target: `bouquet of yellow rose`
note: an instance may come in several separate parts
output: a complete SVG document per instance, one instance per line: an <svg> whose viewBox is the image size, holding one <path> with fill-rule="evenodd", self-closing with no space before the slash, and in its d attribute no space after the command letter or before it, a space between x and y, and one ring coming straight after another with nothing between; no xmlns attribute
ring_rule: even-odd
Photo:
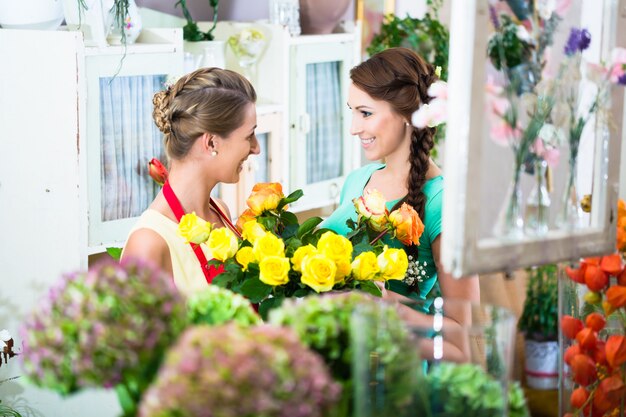
<svg viewBox="0 0 626 417"><path fill-rule="evenodd" d="M179 234L188 242L208 246L214 259L208 262L216 266L223 265L225 271L213 279L213 284L227 288L246 297L253 303L259 303L259 312L264 318L270 309L279 306L286 297L301 297L314 293L321 293L333 290L350 290L357 289L380 296L380 290L374 282L404 278L408 265L408 257L403 249L390 248L380 242L374 245L360 245L356 248L349 239L327 229L316 229L323 219L316 217L308 219L301 224L293 213L287 210L288 204L298 200L303 194L300 189L285 197L279 183L261 183L256 185L247 201L248 208L238 219L237 226L243 236L240 240L229 228L215 228L192 213L184 216L179 225Z"/></svg>

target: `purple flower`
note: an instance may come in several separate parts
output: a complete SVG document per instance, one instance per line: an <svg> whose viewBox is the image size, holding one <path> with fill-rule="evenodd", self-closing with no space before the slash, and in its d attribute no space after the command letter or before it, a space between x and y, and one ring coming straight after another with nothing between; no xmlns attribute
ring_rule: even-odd
<svg viewBox="0 0 626 417"><path fill-rule="evenodd" d="M490 18L494 27L496 30L500 28L500 25L496 10L494 6L490 4L489 8Z"/></svg>
<svg viewBox="0 0 626 417"><path fill-rule="evenodd" d="M582 52L589 47L591 40L591 36L589 31L585 29L572 28L568 39L564 49L564 53L568 56L571 56L578 52Z"/></svg>
<svg viewBox="0 0 626 417"><path fill-rule="evenodd" d="M626 87L626 73L625 73L618 77L617 82L620 85L625 85Z"/></svg>

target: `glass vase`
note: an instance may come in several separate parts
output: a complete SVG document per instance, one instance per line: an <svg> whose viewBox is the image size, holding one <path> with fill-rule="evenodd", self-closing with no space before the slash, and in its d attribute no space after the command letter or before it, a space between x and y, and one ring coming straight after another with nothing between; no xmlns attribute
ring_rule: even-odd
<svg viewBox="0 0 626 417"><path fill-rule="evenodd" d="M437 298L429 301L409 301L380 308L394 308L396 313L377 314L373 320L371 312L356 309L352 316L352 338L355 417L450 416L485 416L496 417L515 415L524 408L523 395L519 389L509 404L509 394L516 319L510 311L494 306L473 304L463 300ZM398 331L399 322L405 330ZM462 324L456 322L461 317Z"/></svg>
<svg viewBox="0 0 626 417"><path fill-rule="evenodd" d="M549 218L551 201L547 184L547 173L548 165L546 161L542 159L537 159L534 163L534 170L535 182L526 203L524 224L525 228L525 233L529 236L545 236L549 230Z"/></svg>
<svg viewBox="0 0 626 417"><path fill-rule="evenodd" d="M569 162L569 169L561 204L560 210L557 216L556 224L559 229L570 230L580 229L583 225L583 214L580 202L580 199L577 188L577 157L571 155Z"/></svg>
<svg viewBox="0 0 626 417"><path fill-rule="evenodd" d="M123 45L135 43L143 27L140 12L134 0L125 0L128 4L128 12L125 16L125 11L123 5L124 1L115 2L109 11L107 17L107 42L111 45Z"/></svg>
<svg viewBox="0 0 626 417"><path fill-rule="evenodd" d="M524 225L521 182L521 168L514 171L513 177L505 196L504 202L497 219L494 229L494 235L499 238L506 240L521 240L524 236Z"/></svg>

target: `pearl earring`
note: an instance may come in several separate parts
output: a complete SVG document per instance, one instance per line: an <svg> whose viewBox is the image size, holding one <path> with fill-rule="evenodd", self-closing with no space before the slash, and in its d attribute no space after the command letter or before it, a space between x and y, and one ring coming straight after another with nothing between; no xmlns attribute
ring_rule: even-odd
<svg viewBox="0 0 626 417"><path fill-rule="evenodd" d="M216 155L217 157L218 152L214 150L211 152L211 156L215 157Z"/></svg>
<svg viewBox="0 0 626 417"><path fill-rule="evenodd" d="M406 127L410 126L409 122L405 122L405 126L408 126Z"/></svg>

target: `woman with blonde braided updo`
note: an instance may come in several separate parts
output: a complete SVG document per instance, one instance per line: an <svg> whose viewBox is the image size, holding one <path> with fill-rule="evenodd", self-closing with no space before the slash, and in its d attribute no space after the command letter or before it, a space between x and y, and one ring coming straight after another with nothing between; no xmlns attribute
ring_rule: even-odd
<svg viewBox="0 0 626 417"><path fill-rule="evenodd" d="M212 258L207 249L185 243L177 233L179 220L183 214L195 212L197 216L218 227L227 227L236 230L230 221L229 210L223 203L210 197L211 192L218 183L236 183L239 179L244 161L252 154L259 154L260 148L255 134L256 124L256 94L251 84L242 76L232 71L215 68L202 68L182 77L172 86L155 94L153 117L158 128L163 132L165 148L169 163L169 177L162 190L131 230L122 257L136 257L148 260L172 274L176 285L183 294L189 295L207 286L218 272L206 269L206 260Z"/></svg>
<svg viewBox="0 0 626 417"><path fill-rule="evenodd" d="M412 114L423 104L431 101L427 90L437 78L434 68L415 52L406 48L391 48L374 55L351 70L348 98L348 105L352 112L351 134L358 136L367 160L384 160L385 164L375 163L367 165L351 173L346 179L341 194L340 207L320 226L329 228L341 234L347 234L350 230L346 224L347 219L356 220L357 216L352 200L362 195L367 190L378 190L384 196L390 212L406 202L418 212L425 226L419 246L413 245L405 248L408 254L416 257L426 274L426 278L416 286L400 281L391 281L385 296L399 298L396 294L421 299L432 298L438 288L444 297L461 298L476 302L479 298L478 277L469 277L458 281L442 270L440 259L443 178L441 170L429 156L434 143L435 128L416 128L411 123ZM386 240L390 245L399 246L399 241Z"/></svg>

